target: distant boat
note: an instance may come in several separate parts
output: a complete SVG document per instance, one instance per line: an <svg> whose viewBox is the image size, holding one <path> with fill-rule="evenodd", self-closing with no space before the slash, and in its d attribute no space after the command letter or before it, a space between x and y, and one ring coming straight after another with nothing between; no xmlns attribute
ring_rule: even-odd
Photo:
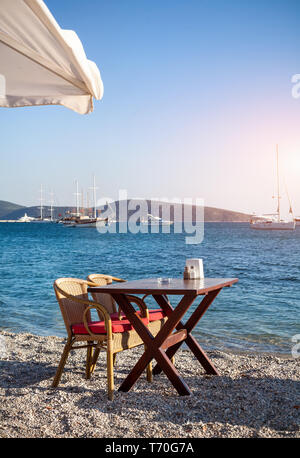
<svg viewBox="0 0 300 458"><path fill-rule="evenodd" d="M162 219L162 218L154 216L151 214L147 214L147 217L145 218L141 218L140 223L143 225L154 225L165 226L169 226L173 224L173 221L165 220Z"/></svg>
<svg viewBox="0 0 300 458"><path fill-rule="evenodd" d="M76 213L74 213L66 212L67 216L64 217L58 220L57 223L65 225L65 226L70 225L76 221L76 217L77 218L81 215L79 215Z"/></svg>
<svg viewBox="0 0 300 458"><path fill-rule="evenodd" d="M94 213L92 217L88 215L80 215L79 210L79 205L78 198L79 194L78 189L78 183L76 180L76 189L77 189L76 193L77 206L77 210L76 214L66 221L62 222L68 227L87 228L95 228L100 226L104 226L108 224L108 218L102 218L97 216L97 207L96 192L95 175L93 178L93 187L92 187L94 199Z"/></svg>
<svg viewBox="0 0 300 458"><path fill-rule="evenodd" d="M44 223L51 222L51 220L46 218L41 220L40 219L40 218L31 217L26 214L28 213L25 213L24 216L19 218L16 222L23 223Z"/></svg>
<svg viewBox="0 0 300 458"><path fill-rule="evenodd" d="M53 212L51 203L51 217L49 218L45 218L43 214L43 208L44 210L43 203L43 187L41 183L40 190L40 216L37 218L33 218L31 222L38 223L48 223L53 222L52 212Z"/></svg>
<svg viewBox="0 0 300 458"><path fill-rule="evenodd" d="M49 223L54 222L49 218L45 218L41 219L39 218L35 218L31 221L34 223Z"/></svg>
<svg viewBox="0 0 300 458"><path fill-rule="evenodd" d="M259 220L261 221L250 222L251 226L252 229L261 230L294 230L296 225L294 221L282 221L284 220L279 221L269 220L263 221Z"/></svg>
<svg viewBox="0 0 300 458"><path fill-rule="evenodd" d="M267 215L263 215L263 219L257 220L250 220L250 228L257 230L294 230L296 225L294 219L290 220L285 220L281 219L280 210L280 203L281 195L280 197L279 174L279 170L278 149L278 145L276 145L276 153L277 175L277 209L276 213ZM290 203L290 213L293 214L292 208ZM266 216L271 217L273 218L266 218Z"/></svg>
<svg viewBox="0 0 300 458"><path fill-rule="evenodd" d="M88 216L80 216L73 221L67 224L68 227L87 228L95 228L100 226L104 226L108 224L108 218L102 218L98 217L96 218L92 218Z"/></svg>
<svg viewBox="0 0 300 458"><path fill-rule="evenodd" d="M295 216L294 221L296 225L296 226L300 226L300 217L296 217Z"/></svg>
<svg viewBox="0 0 300 458"><path fill-rule="evenodd" d="M24 223L29 223L34 221L36 219L33 217L29 217L26 212L23 217L20 217L17 221L17 222Z"/></svg>
<svg viewBox="0 0 300 458"><path fill-rule="evenodd" d="M115 224L119 221L117 221L115 212L112 208L109 202L107 202L107 205L111 212L111 213L108 218L108 223L107 223L108 225L113 224Z"/></svg>

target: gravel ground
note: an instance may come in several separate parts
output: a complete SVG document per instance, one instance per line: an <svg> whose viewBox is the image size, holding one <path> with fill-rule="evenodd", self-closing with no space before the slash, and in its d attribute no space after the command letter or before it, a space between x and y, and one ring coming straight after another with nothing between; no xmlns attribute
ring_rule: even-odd
<svg viewBox="0 0 300 458"><path fill-rule="evenodd" d="M64 339L56 337L42 337L29 334L18 334L2 331L0 335L0 438L57 437L71 438L84 437L110 437L114 438L133 437L153 438L218 437L300 437L299 426L300 402L300 370L299 359L273 355L237 354L226 352L209 352L210 357L221 373L221 377L207 376L188 351L181 351L176 358L176 365L194 394L188 397L179 397L164 375L157 376L152 384L147 383L145 376L140 378L130 393L115 393L115 401L109 402L106 395L106 375L105 352L100 355L96 369L90 381L84 379L85 350L74 351L69 357L59 387L51 390L51 384L64 344ZM118 354L115 372L116 390L143 349L139 348Z"/></svg>

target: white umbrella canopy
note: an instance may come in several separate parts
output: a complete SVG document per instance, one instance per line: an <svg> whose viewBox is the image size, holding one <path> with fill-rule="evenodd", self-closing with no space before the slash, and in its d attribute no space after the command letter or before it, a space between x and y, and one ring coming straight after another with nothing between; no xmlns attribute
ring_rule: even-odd
<svg viewBox="0 0 300 458"><path fill-rule="evenodd" d="M0 0L0 107L20 107L38 105L62 105L81 114L87 114L93 110L93 97L99 101L103 95L103 85L99 71L95 63L87 59L82 44L74 31L61 29L45 4L42 0Z"/></svg>

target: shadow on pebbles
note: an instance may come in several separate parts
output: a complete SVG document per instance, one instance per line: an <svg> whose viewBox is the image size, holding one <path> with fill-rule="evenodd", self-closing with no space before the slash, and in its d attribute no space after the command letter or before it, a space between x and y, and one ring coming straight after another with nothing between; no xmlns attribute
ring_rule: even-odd
<svg viewBox="0 0 300 458"><path fill-rule="evenodd" d="M115 438L132 437L178 438L199 437L300 437L299 428L300 402L300 369L299 360L275 355L237 354L226 352L207 352L221 373L220 377L206 375L203 369L189 351L179 351L176 357L175 365L192 391L192 396L180 397L164 375L155 376L153 383L147 383L145 373L129 393L121 393L116 390L142 353L142 347L118 354L115 369L115 396L113 401L108 401L106 391L106 363L105 352L101 353L95 371L90 380L85 380L85 350L76 350L69 357L59 387L52 390L51 385L64 345L65 340L57 337L42 337L29 334L18 334L2 331L0 335L1 340L0 357L0 437L111 437Z"/></svg>

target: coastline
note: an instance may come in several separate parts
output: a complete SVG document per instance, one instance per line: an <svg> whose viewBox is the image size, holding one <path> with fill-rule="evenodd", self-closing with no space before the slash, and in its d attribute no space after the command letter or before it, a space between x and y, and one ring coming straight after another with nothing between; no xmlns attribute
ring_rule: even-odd
<svg viewBox="0 0 300 458"><path fill-rule="evenodd" d="M201 337L197 336L197 333L193 332L194 337L197 339L206 353L215 352L227 353L235 355L248 356L270 356L277 357L283 359L291 359L291 352L279 351L257 350L250 348L246 350L242 348L236 348L225 346L221 348L216 347L212 349L212 345L206 346L205 342L201 341ZM1 338L1 334L6 332L7 333L15 335L20 334L31 335L42 338L56 338L64 340L66 339L66 332L64 328L62 334L40 334L37 332L33 332L29 330L23 331L13 330L8 327L2 328L0 325L0 340ZM184 342L180 350L184 352L189 350Z"/></svg>
<svg viewBox="0 0 300 458"><path fill-rule="evenodd" d="M250 218L249 221L245 220L246 221L239 221L231 220L233 221L225 220L211 220L187 221L194 224L199 223L229 223L229 224L233 223L248 224L250 223ZM17 220L0 220L0 223L16 223L25 224L23 223L25 222L21 222ZM128 221L116 221L116 223L123 223ZM50 224L51 222L51 224L54 222L48 221L50 222L46 221ZM178 221L179 223L183 223L183 221ZM25 223L26 224L28 224L29 223Z"/></svg>
<svg viewBox="0 0 300 458"><path fill-rule="evenodd" d="M221 377L207 376L188 351L179 351L175 364L194 394L188 397L179 397L164 375L158 376L149 384L143 375L129 393L118 393L117 388L137 359L143 348L129 350L118 355L115 371L115 399L111 402L106 399L106 371L105 352L101 352L96 369L90 380L84 379L85 359L85 350L74 352L68 359L59 388L51 389L51 383L62 352L65 339L53 336L44 337L26 333L16 333L0 330L0 364L1 368L0 395L0 437L151 437L300 437L299 426L299 386L300 372L299 361L286 355L268 355L214 351L207 352L221 373Z"/></svg>

